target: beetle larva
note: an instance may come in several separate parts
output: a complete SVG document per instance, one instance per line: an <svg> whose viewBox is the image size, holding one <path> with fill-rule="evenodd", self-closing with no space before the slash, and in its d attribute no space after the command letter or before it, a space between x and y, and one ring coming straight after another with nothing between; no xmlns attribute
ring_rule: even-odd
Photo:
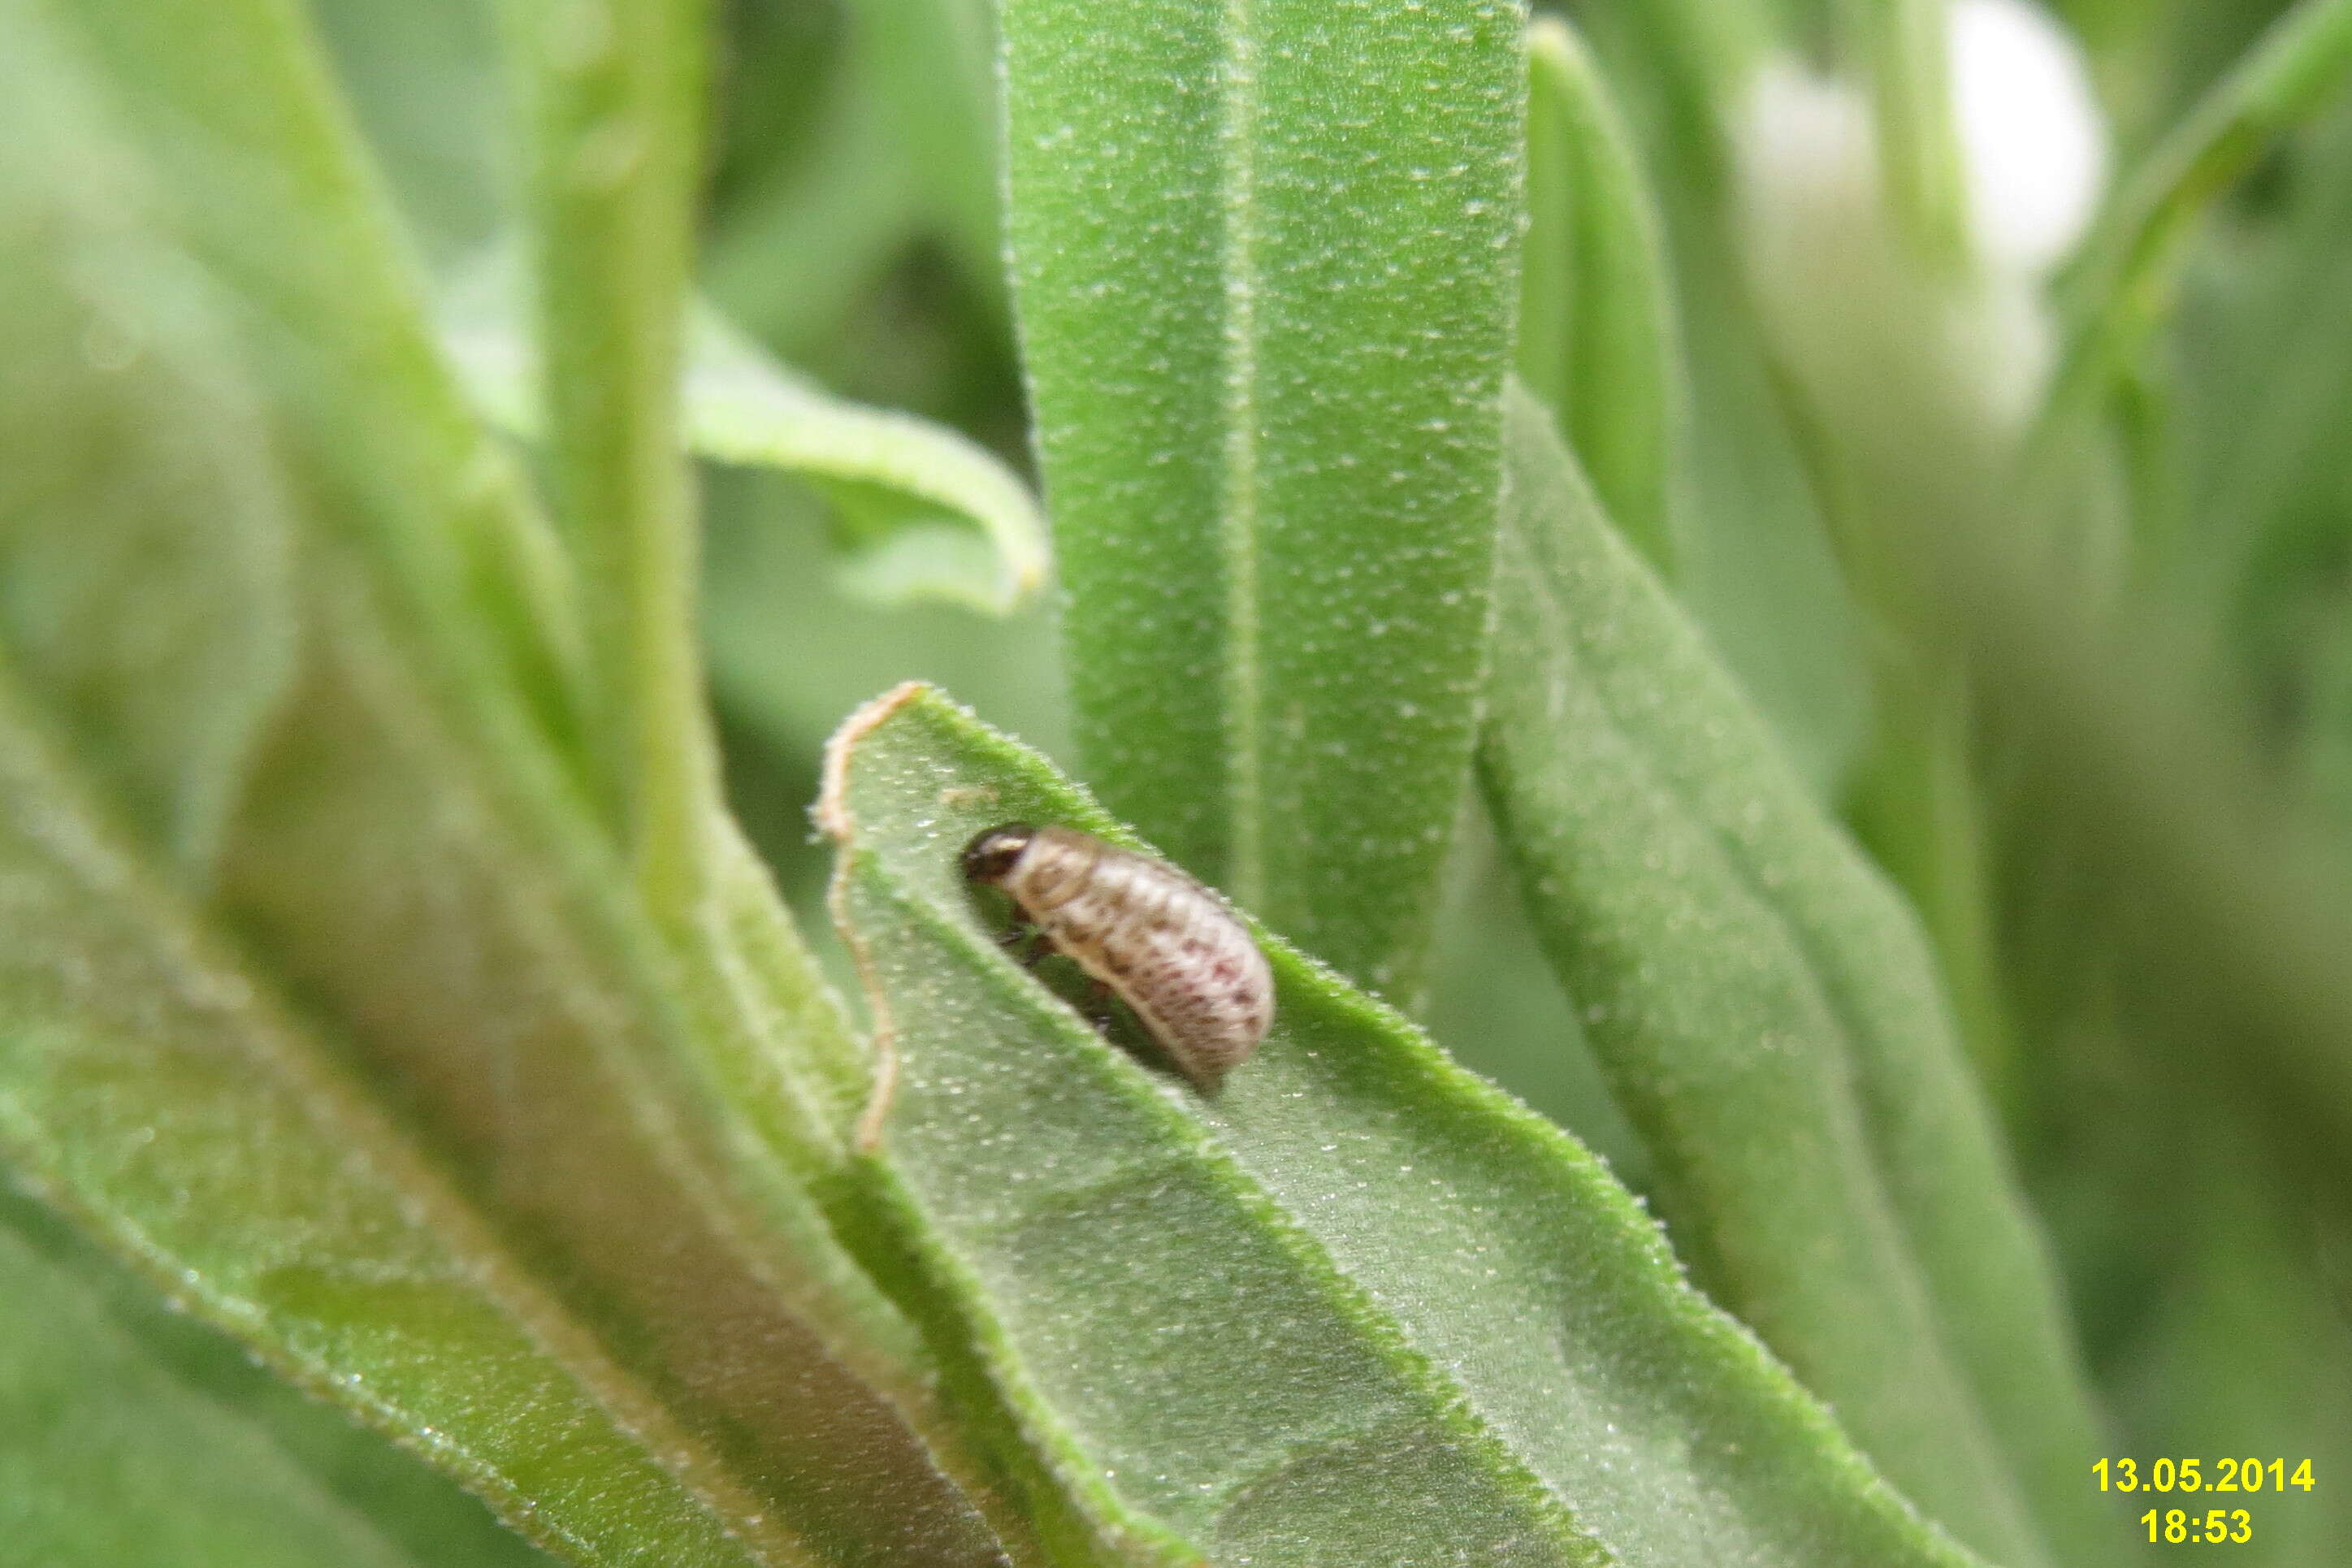
<svg viewBox="0 0 2352 1568"><path fill-rule="evenodd" d="M1250 934L1217 897L1171 865L1120 848L1076 829L1014 823L990 829L973 838L963 852L961 868L969 879L1003 889L1050 943L1124 1001L1155 1040L1193 1081L1207 1090L1255 1049L1272 1021L1275 988L1267 963Z"/></svg>

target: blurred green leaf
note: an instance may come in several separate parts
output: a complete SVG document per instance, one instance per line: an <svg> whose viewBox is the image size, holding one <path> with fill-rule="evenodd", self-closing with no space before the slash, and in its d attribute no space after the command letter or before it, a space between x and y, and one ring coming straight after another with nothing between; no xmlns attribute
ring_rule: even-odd
<svg viewBox="0 0 2352 1568"><path fill-rule="evenodd" d="M1790 6L1708 0L1637 0L1626 5L1565 6L1595 37L1612 68L1612 84L1622 90L1638 81L1654 99L1654 125L1679 175L1699 192L1717 194L1729 151L1727 139L1759 65L1774 47L1787 45L1797 29Z"/></svg>
<svg viewBox="0 0 2352 1568"><path fill-rule="evenodd" d="M1333 9L1307 0L1226 9L1150 0L1009 0L1003 10L1010 106L1010 241L1039 447L1067 601L1064 629L1082 754L1112 806L1282 930L1367 984L1410 996L1468 765L1491 577L1501 379L1511 353L1524 74L1518 7L1500 0Z"/></svg>
<svg viewBox="0 0 2352 1568"><path fill-rule="evenodd" d="M518 575L536 530L500 446L471 418L438 356L376 191L353 156L298 13L274 0L60 8L9 0L1 60L57 90L0 96L10 143L45 151L0 187L0 214L31 214L12 237L11 316L82 320L90 247L119 224L145 256L184 258L221 304L206 323L254 388L268 470L292 531L295 665L247 754L202 906L173 915L233 942L248 967L228 976L130 970L107 980L87 1043L100 1063L53 1086L38 1077L79 1035L33 1014L5 1036L11 1071L50 1096L10 1138L119 1248L150 1250L183 1289L217 1294L224 1325L340 1401L370 1409L369 1345L303 1334L308 1317L243 1310L290 1255L355 1261L324 1284L289 1273L284 1290L332 1292L310 1313L399 1324L413 1268L377 1268L383 1226L471 1291L471 1248L495 1247L537 1304L529 1329L615 1363L629 1464L681 1466L607 1479L602 1507L649 1493L646 1556L711 1551L782 1562L898 1549L920 1560L989 1561L991 1535L938 1467L958 1464L956 1433L938 1424L918 1338L835 1244L800 1179L837 1162L866 1068L758 868L709 800L698 800L703 894L674 922L649 919L608 828L591 809L552 660L567 579ZM526 1358L506 1373L415 1344L415 1403L378 1415L484 1488L498 1479L459 1462L496 1442L561 1457L562 1440L511 1432L512 1413L478 1389L546 1373ZM147 1042L172 1006L206 1007L207 986L303 1011L303 1076L270 1109L259 1068L190 1047L202 1084L178 1084ZM163 356L114 367L111 354L46 389L61 450L88 445L122 405L210 397ZM105 863L79 934L37 910L11 920L19 961L52 987L101 971L116 912L103 890L137 894L145 871ZM47 822L50 795L128 795L97 729L30 668L28 700L67 731L67 784L29 773L20 811ZM378 1097L417 1146L365 1194L345 1192L335 1162L383 1137L342 1128L345 1075ZM122 528L103 486L0 493L65 532ZM122 286L95 294L137 342L164 328L183 297ZM114 162L140 179L87 224L59 195L81 167ZM170 1172L128 1190L100 1183L144 1126ZM327 1120L276 1152L261 1118ZM210 1120L184 1129L163 1113L203 1088ZM100 643L124 635L119 616L99 613L71 629ZM150 824L127 812L132 858L162 851ZM211 620L158 619L201 654ZM121 559L159 576L179 557L150 547ZM518 1481L504 1505L554 1508ZM442 1220L454 1187L480 1216Z"/></svg>
<svg viewBox="0 0 2352 1568"><path fill-rule="evenodd" d="M1543 939L1624 1106L1652 1149L1666 1215L1703 1283L1760 1332L1920 1507L1999 1562L2091 1563L2116 1551L2116 1531L2079 1480L2095 1448L2095 1428L2053 1279L1964 1063L1916 920L1808 797L1714 658L1611 527L1542 407L1522 393L1512 402L1500 637L1519 657L1497 664L1482 758L1488 796Z"/></svg>
<svg viewBox="0 0 2352 1568"><path fill-rule="evenodd" d="M753 83L753 93L797 95L822 102L811 148L773 171L721 220L708 273L711 294L767 342L795 359L816 353L845 323L854 301L875 284L886 264L920 239L937 240L960 270L992 337L1004 339L1006 323L1000 214L1003 187L993 0L845 0L834 16L842 34L834 68L821 86L802 76Z"/></svg>
<svg viewBox="0 0 2352 1568"><path fill-rule="evenodd" d="M495 5L474 0L310 0L322 41L331 50L337 79L419 247L435 265L457 263L490 242L509 219L513 170Z"/></svg>
<svg viewBox="0 0 2352 1568"><path fill-rule="evenodd" d="M2352 1191L2352 975L2337 956L2352 947L2352 860L2346 841L2260 768L2236 718L2215 712L2210 674L2189 666L2171 607L2158 602L2138 616L2092 616L2053 586L2039 548L1996 532L1987 536L1916 535L1919 571L1942 586L2002 752L2006 815L2031 827L2022 847L2062 918L2045 925L2069 944L2055 958L2094 982L2113 972L2143 1047L2135 1064L2176 1093L2215 1101L2267 1126L2266 1145L2291 1157L2299 1180L2342 1206Z"/></svg>
<svg viewBox="0 0 2352 1568"><path fill-rule="evenodd" d="M2284 1183L2266 1153L2217 1118L2184 1117L2165 1178L2185 1199L2165 1240L2182 1265L2150 1301L2151 1321L2133 1345L2118 1403L2137 1453L2185 1453L2185 1445L2234 1460L2284 1458L2288 1473L2308 1458L2317 1477L2343 1476L2352 1465L2352 1322L2327 1277L2330 1221L2315 1222L2291 1182ZM2352 1502L2338 1486L2228 1499L2256 1520L2252 1540L2225 1546L2167 1545L2167 1557L2196 1565L2242 1563L2250 1568L2297 1568L2336 1560L2352 1522ZM2207 1460L2207 1486L2216 1479L2215 1460Z"/></svg>
<svg viewBox="0 0 2352 1568"><path fill-rule="evenodd" d="M1742 279L1717 215L1691 213L1685 202L1678 234L1689 242L1678 249L1693 410L1686 446L1693 494L1687 553L1675 588L1822 800L1837 798L1867 727L1868 682L1864 665L1864 628L1831 542L1804 427L1792 418L1784 384L1761 338L1759 323L1741 307Z"/></svg>
<svg viewBox="0 0 2352 1568"><path fill-rule="evenodd" d="M2342 681L2347 559L2352 557L2352 470L2341 461L2341 435L2352 408L2352 105L2340 101L2324 124L2286 142L2272 184L2284 188L2259 205L2243 201L2216 226L2232 241L2220 255L2199 255L2185 270L2179 342L2185 504L2153 532L2149 571L2199 642L2200 655L2226 664L2254 716L2255 737L2285 773L2302 779L2352 823L2352 707Z"/></svg>
<svg viewBox="0 0 2352 1568"><path fill-rule="evenodd" d="M687 435L693 450L717 460L781 468L811 481L835 508L842 526L837 537L849 552L845 574L870 597L887 604L922 597L945 599L999 615L1010 611L1041 586L1046 571L1045 521L1026 486L994 456L951 430L912 416L847 404L784 370L713 315L697 318L685 384Z"/></svg>
<svg viewBox="0 0 2352 1568"><path fill-rule="evenodd" d="M1679 342L1660 225L1631 136L1590 53L1566 22L1549 16L1537 19L1528 32L1528 232L1524 247L1517 365L1521 381L1554 411L1612 516L1656 570L1671 577L1676 560L1673 489L1677 473L1676 431L1683 416Z"/></svg>
<svg viewBox="0 0 2352 1568"><path fill-rule="evenodd" d="M2086 420L2104 405L2117 379L2139 358L2149 334L2172 313L2177 267L2187 240L2208 208L2282 134L2331 102L2352 73L2352 0L2304 0L2276 21L2126 182L2086 247L2069 294L2070 333L2034 436L2034 459L2045 467L2062 463Z"/></svg>
<svg viewBox="0 0 2352 1568"><path fill-rule="evenodd" d="M836 398L783 366L707 308L691 317L681 391L683 437L694 453L712 460L784 471L814 485L835 510L842 584L865 598L885 604L938 598L993 614L1005 614L1041 586L1046 569L1045 523L1029 489L999 459L962 436L929 421ZM496 263L483 267L443 300L443 338L476 403L502 428L536 439L545 427L536 395L538 374L508 268Z"/></svg>
<svg viewBox="0 0 2352 1568"><path fill-rule="evenodd" d="M63 55L22 16L9 18L23 39L0 64L0 87L14 105L0 140L0 265L11 279L57 282L0 315L0 443L11 456L0 482L0 626L21 661L89 746L123 810L191 881L209 877L258 741L294 679L299 617L295 591L295 531L283 477L268 458L267 411L221 321L231 297L196 260L141 226L152 199L136 167L89 133L95 107L78 92Z"/></svg>
<svg viewBox="0 0 2352 1568"><path fill-rule="evenodd" d="M1068 823L1136 845L1073 784L926 689L908 686L869 705L835 737L821 820L842 847L835 903L902 1068L863 1204L878 1211L868 1257L907 1298L949 1314L1015 1419L1035 1487L1051 1487L1097 1552L1267 1564L1449 1560L1629 1564L1961 1564L1974 1560L1918 1521L1755 1342L1687 1288L1650 1219L1589 1155L1549 1125L1449 1062L1401 1017L1264 933L1281 997L1272 1035L1213 1097L1203 1098L1108 1042L1003 953L956 864L972 834L1010 818Z"/></svg>
<svg viewBox="0 0 2352 1568"><path fill-rule="evenodd" d="M1015 616L982 618L956 605L931 598L878 610L840 595L824 574L809 568L826 548L831 525L813 494L761 473L730 472L713 475L714 514L707 571L704 614L714 680L723 709L732 704L782 755L793 758L797 778L783 826L796 840L806 838L806 806L816 792L817 753L842 715L871 693L872 676L969 681L1024 739L1060 759L1070 755L1060 668L1046 606L1034 601Z"/></svg>
<svg viewBox="0 0 2352 1568"><path fill-rule="evenodd" d="M140 1561L190 1568L545 1568L548 1560L495 1522L480 1504L383 1442L247 1364L236 1346L195 1323L124 1304L113 1276L36 1209L0 1191L0 1531L16 1560L53 1568L105 1568ZM199 1384L186 1380L192 1342L201 1341L210 1377ZM337 1461L358 1468L365 1490L338 1485ZM263 1409L235 1396L258 1393Z"/></svg>
<svg viewBox="0 0 2352 1568"><path fill-rule="evenodd" d="M13 937L0 953L0 1155L196 1313L252 1344L274 1367L422 1451L534 1539L582 1563L752 1563L773 1560L789 1527L761 1531L713 1448L678 1430L646 1387L618 1369L325 1058L318 1042L99 826L12 689L0 696L0 918ZM9 1297L35 1288L11 1277Z"/></svg>

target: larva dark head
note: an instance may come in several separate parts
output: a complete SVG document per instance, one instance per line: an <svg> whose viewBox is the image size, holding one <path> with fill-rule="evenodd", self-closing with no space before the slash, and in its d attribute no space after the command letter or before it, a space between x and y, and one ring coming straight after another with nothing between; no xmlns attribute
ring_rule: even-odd
<svg viewBox="0 0 2352 1568"><path fill-rule="evenodd" d="M993 827L976 836L966 847L961 858L964 877L976 883L1000 884L1032 841L1036 831L1030 824L1012 823Z"/></svg>

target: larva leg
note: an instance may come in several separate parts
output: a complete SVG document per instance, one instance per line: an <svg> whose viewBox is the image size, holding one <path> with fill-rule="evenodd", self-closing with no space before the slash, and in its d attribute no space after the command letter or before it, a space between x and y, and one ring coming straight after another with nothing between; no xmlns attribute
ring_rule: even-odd
<svg viewBox="0 0 2352 1568"><path fill-rule="evenodd" d="M1109 1037L1115 1024L1112 992L1106 983L1090 975L1087 979L1087 999L1083 1014L1097 1031Z"/></svg>
<svg viewBox="0 0 2352 1568"><path fill-rule="evenodd" d="M995 939L999 944L1024 967L1034 971L1041 961L1056 951L1052 940L1043 930L1024 922L1016 922Z"/></svg>

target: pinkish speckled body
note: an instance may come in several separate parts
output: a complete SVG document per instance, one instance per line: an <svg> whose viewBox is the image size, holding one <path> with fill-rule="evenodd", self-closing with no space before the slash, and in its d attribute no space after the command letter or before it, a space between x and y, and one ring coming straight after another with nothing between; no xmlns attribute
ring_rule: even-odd
<svg viewBox="0 0 2352 1568"><path fill-rule="evenodd" d="M1248 931L1217 897L1175 868L1068 827L1009 825L975 838L964 859L969 876L1003 888L1054 945L1119 996L1188 1076L1206 1089L1255 1049L1273 1020L1274 985L1267 963Z"/></svg>

